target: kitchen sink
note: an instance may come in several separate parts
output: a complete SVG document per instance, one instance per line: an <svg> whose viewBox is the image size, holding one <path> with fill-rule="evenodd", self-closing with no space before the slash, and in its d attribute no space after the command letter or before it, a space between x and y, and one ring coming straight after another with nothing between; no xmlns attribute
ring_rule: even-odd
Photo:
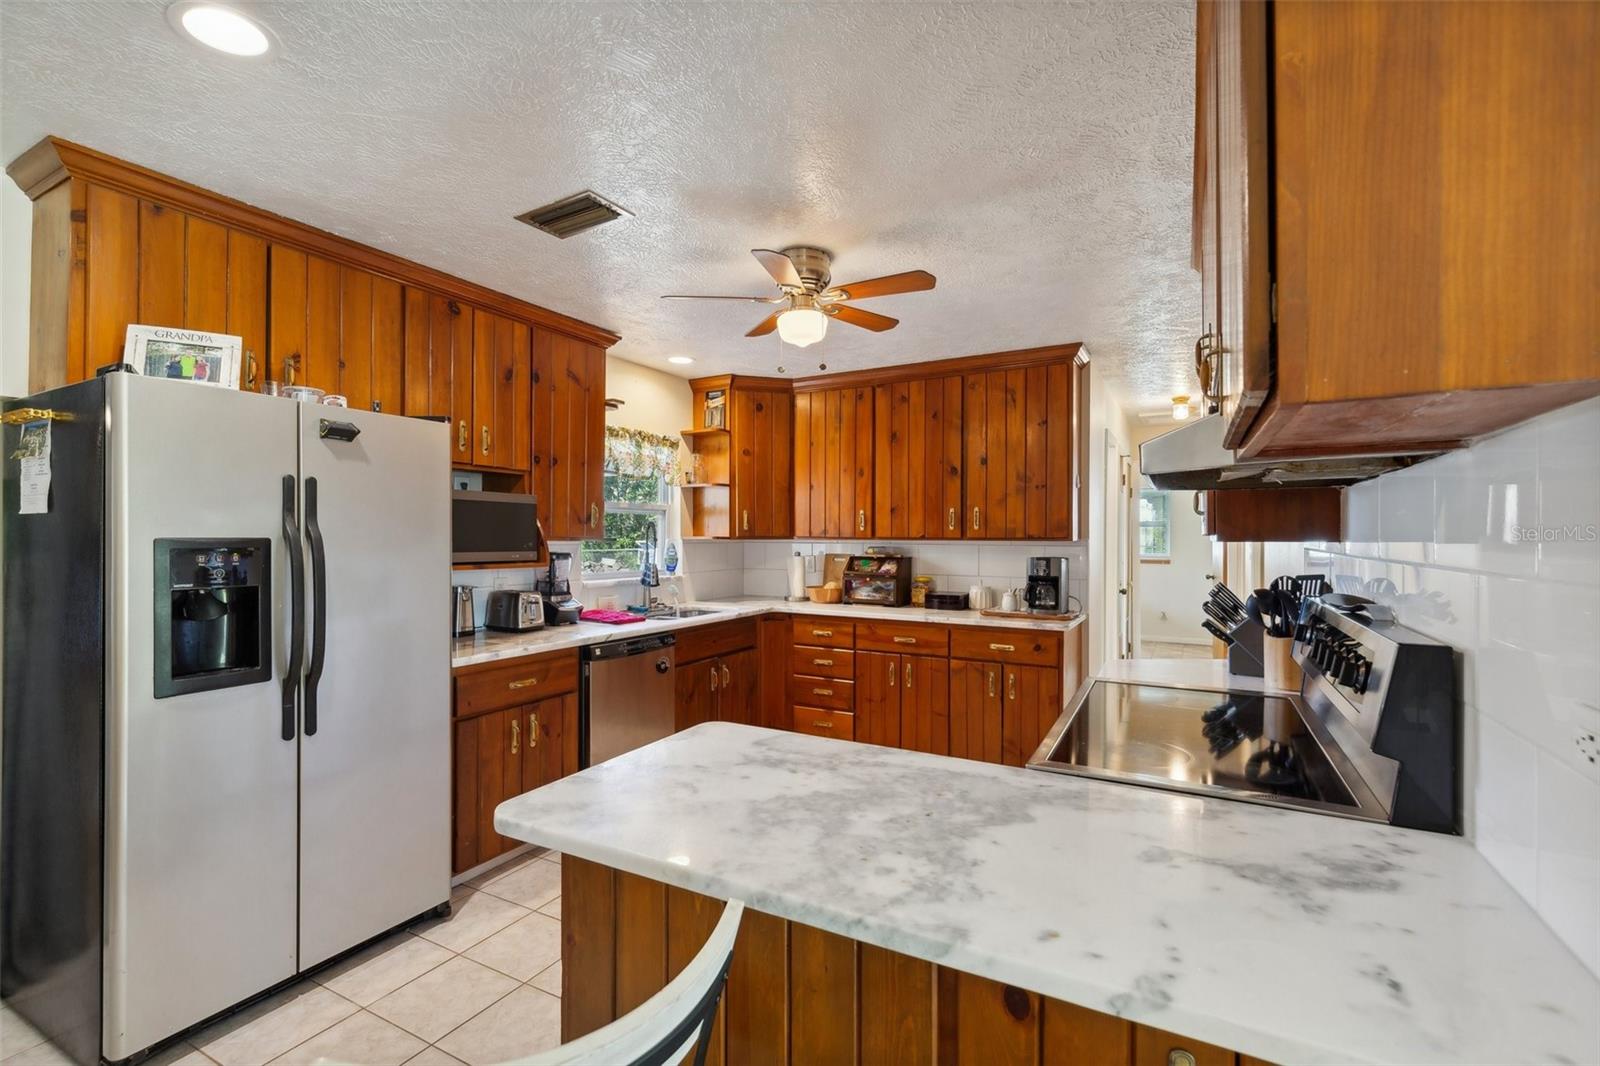
<svg viewBox="0 0 1600 1066"><path fill-rule="evenodd" d="M653 620L683 618L689 618L724 613L727 609L719 608L655 606L645 617Z"/></svg>

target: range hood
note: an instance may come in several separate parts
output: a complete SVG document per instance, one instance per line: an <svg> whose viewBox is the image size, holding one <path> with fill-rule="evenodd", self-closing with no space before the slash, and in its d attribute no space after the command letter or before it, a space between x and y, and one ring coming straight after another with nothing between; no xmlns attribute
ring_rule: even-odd
<svg viewBox="0 0 1600 1066"><path fill-rule="evenodd" d="M1351 484L1410 465L1432 454L1335 456L1295 459L1242 460L1223 444L1224 421L1221 414L1211 414L1140 445L1140 469L1157 489L1192 490L1297 486L1335 486Z"/></svg>

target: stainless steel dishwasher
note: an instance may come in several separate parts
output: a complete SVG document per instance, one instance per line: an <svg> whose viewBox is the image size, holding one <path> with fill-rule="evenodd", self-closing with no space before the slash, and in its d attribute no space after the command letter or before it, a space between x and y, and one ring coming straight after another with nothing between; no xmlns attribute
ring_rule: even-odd
<svg viewBox="0 0 1600 1066"><path fill-rule="evenodd" d="M597 764L671 734L675 723L675 635L668 633L611 641L582 648L583 767Z"/></svg>

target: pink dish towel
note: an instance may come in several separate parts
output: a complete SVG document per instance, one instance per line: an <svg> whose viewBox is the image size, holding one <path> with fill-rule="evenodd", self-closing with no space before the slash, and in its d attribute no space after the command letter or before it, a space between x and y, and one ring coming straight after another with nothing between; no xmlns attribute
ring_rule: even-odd
<svg viewBox="0 0 1600 1066"><path fill-rule="evenodd" d="M619 610L588 609L581 612L579 620L596 623L618 625L644 621L644 617L638 614Z"/></svg>

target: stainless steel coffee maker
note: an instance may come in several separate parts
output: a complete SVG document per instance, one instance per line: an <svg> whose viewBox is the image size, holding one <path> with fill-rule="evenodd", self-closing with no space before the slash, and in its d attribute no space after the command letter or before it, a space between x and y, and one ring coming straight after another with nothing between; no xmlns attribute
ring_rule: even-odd
<svg viewBox="0 0 1600 1066"><path fill-rule="evenodd" d="M1025 589L1025 603L1028 611L1040 614L1058 614L1067 612L1069 561L1066 557L1030 557L1027 566L1027 579Z"/></svg>

